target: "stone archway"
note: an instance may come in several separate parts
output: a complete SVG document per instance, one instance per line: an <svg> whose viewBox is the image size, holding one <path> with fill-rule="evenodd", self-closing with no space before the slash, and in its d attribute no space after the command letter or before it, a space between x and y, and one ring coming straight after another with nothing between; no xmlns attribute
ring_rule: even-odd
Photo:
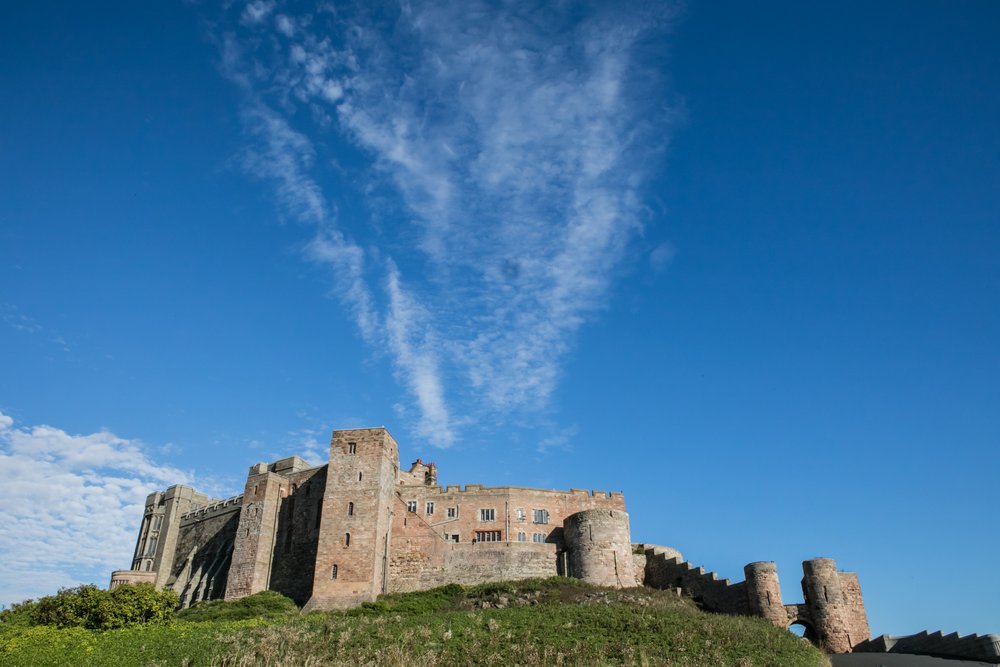
<svg viewBox="0 0 1000 667"><path fill-rule="evenodd" d="M814 627L808 619L797 617L788 624L787 629L794 634L807 640L814 645L819 646L818 638ZM797 629L802 631L797 631Z"/></svg>

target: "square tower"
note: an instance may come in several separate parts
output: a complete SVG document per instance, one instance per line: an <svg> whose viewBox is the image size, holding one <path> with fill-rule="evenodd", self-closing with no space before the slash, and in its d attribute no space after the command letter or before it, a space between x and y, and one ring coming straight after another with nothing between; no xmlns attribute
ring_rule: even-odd
<svg viewBox="0 0 1000 667"><path fill-rule="evenodd" d="M374 599L386 590L391 531L391 520L398 468L398 446L385 427L334 431L331 442L327 482L322 502L319 537L311 598L304 610L346 608Z"/></svg>

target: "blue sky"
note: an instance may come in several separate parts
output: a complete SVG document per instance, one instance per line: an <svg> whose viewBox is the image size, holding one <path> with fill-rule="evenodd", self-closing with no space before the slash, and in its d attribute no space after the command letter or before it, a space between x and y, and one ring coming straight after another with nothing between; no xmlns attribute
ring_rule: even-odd
<svg viewBox="0 0 1000 667"><path fill-rule="evenodd" d="M127 566L145 493L181 481L222 496L239 493L247 465L297 452L320 463L332 428L385 424L400 442L402 459L436 459L443 482L624 490L635 540L676 546L692 561L736 580L752 560L777 560L787 602L799 601L799 562L822 554L859 573L874 633L1000 632L995 482L1000 446L1000 6L992 2L689 3L651 8L623 3L522 3L300 4L257 0L249 3L8 3L0 15L0 468L1 601L9 602L79 582L105 583L110 569Z"/></svg>

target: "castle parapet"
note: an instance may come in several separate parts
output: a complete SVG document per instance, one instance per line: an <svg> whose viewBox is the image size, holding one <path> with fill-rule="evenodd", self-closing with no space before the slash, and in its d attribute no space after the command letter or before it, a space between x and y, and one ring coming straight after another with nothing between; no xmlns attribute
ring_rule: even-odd
<svg viewBox="0 0 1000 667"><path fill-rule="evenodd" d="M138 584L142 583L155 584L157 573L154 571L118 570L112 572L108 590L113 590L124 584Z"/></svg>
<svg viewBox="0 0 1000 667"><path fill-rule="evenodd" d="M184 513L180 515L181 525L185 525L224 514L241 510L244 495L242 494L228 498L225 500L217 500L210 504Z"/></svg>

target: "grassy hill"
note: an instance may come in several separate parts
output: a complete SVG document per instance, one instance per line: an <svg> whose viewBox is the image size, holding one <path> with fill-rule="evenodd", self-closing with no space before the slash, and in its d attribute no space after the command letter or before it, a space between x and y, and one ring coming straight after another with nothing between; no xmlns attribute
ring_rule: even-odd
<svg viewBox="0 0 1000 667"><path fill-rule="evenodd" d="M702 613L693 603L670 593L644 589L610 590L589 586L572 579L558 578L463 587L452 585L424 592L389 596L347 612L300 614L291 602L271 592L230 603L212 602L178 613L170 623L99 632L80 628L28 627L0 627L0 665L225 666L284 666L511 665L665 665L826 667L826 657L804 641L761 620Z"/></svg>

